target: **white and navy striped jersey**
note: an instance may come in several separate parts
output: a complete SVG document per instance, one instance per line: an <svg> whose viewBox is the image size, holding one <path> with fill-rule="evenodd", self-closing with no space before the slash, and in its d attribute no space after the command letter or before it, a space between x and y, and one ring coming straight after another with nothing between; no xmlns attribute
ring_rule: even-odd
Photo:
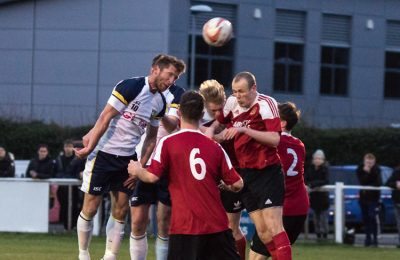
<svg viewBox="0 0 400 260"><path fill-rule="evenodd" d="M108 128L100 140L95 150L100 150L107 153L122 156L129 156L134 154L136 146L140 141L142 135L143 135L148 124L157 127L161 118L164 116L166 109L166 101L164 96L159 92L154 93L150 92L150 86L148 82L148 77L139 77L120 81L115 87L107 103L121 113L112 119Z"/></svg>
<svg viewBox="0 0 400 260"><path fill-rule="evenodd" d="M175 85L173 85L163 92L163 94L166 100L167 105L167 109L165 114L169 116L173 116L177 118L179 118L178 113L179 106L180 104L180 100L182 95L185 91L185 89L181 87L174 84ZM161 122L158 130L157 139L157 143L163 137L169 134L166 130Z"/></svg>

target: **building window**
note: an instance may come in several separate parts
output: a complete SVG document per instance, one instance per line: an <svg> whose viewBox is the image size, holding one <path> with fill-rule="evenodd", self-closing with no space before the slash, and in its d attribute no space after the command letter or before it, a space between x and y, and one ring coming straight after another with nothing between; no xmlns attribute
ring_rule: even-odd
<svg viewBox="0 0 400 260"><path fill-rule="evenodd" d="M190 24L189 39L188 66L187 70L188 86L191 87L190 77L192 69L191 64L192 55L194 55L194 88L198 88L203 81L210 79L215 79L224 85L225 89L229 92L233 76L234 60L235 38L231 39L228 43L221 47L212 47L206 44L202 37L202 29L204 24L210 19L216 17L221 17L229 20L232 24L234 31L236 27L236 16L237 10L236 5L225 4L221 3L213 3L205 1L191 1L192 5L207 5L211 7L213 11L211 12L203 12L191 14L189 24ZM195 51L193 54L191 47L193 34L195 37Z"/></svg>
<svg viewBox="0 0 400 260"><path fill-rule="evenodd" d="M273 81L273 90L277 92L286 93L302 93L303 71L304 42L306 18L306 13L301 11L286 10L282 9L276 9L275 32L275 44Z"/></svg>
<svg viewBox="0 0 400 260"><path fill-rule="evenodd" d="M349 48L336 47L332 47L322 46L321 51L321 60L320 83L320 93L326 95L331 95L346 96L348 91L349 57Z"/></svg>
<svg viewBox="0 0 400 260"><path fill-rule="evenodd" d="M274 91L280 92L291 93L301 93L302 91L303 60L303 44L279 43L275 43L274 82Z"/></svg>
<svg viewBox="0 0 400 260"><path fill-rule="evenodd" d="M400 53L398 52L393 52L387 51L385 57L385 84L384 97L387 98L400 98Z"/></svg>
<svg viewBox="0 0 400 260"><path fill-rule="evenodd" d="M195 66L195 73L194 77L195 87L198 88L201 83L205 80L210 79L215 79L225 86L225 88L229 90L230 89L233 76L234 56L234 48L235 40L231 39L227 44L221 47L212 47L205 43L201 35L196 35ZM189 37L189 54L191 51L191 37ZM188 70L190 70L191 58L189 55L189 66ZM190 78L188 78L188 87L190 83Z"/></svg>

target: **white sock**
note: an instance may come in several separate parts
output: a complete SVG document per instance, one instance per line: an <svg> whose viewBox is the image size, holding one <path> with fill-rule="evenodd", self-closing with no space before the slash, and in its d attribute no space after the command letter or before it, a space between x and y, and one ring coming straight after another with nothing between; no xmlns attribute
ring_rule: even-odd
<svg viewBox="0 0 400 260"><path fill-rule="evenodd" d="M156 260L167 260L168 252L168 237L166 238L162 238L164 237L157 236L156 243L155 248L156 246Z"/></svg>
<svg viewBox="0 0 400 260"><path fill-rule="evenodd" d="M145 233L144 235L140 236L135 236L132 234L131 233L130 240L130 252L131 260L145 260L147 256L148 247L147 238L147 234Z"/></svg>
<svg viewBox="0 0 400 260"><path fill-rule="evenodd" d="M87 217L81 212L78 218L77 223L78 247L79 245L79 260L90 260L90 255L88 250L92 235L93 221Z"/></svg>
<svg viewBox="0 0 400 260"><path fill-rule="evenodd" d="M104 256L104 260L115 260L117 255L118 255L121 243L124 235L124 231L125 223L122 221L116 220L111 214L107 222L106 231L107 238L106 239L106 248Z"/></svg>

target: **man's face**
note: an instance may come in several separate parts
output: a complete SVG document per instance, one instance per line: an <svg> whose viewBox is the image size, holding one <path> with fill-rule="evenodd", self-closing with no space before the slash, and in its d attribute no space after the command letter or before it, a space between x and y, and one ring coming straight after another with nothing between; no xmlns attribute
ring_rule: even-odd
<svg viewBox="0 0 400 260"><path fill-rule="evenodd" d="M4 148L0 147L0 159L5 158L6 154L6 152Z"/></svg>
<svg viewBox="0 0 400 260"><path fill-rule="evenodd" d="M251 86L248 86L248 82L244 79L243 78L238 81L232 83L232 90L233 94L236 98L238 103L241 107L248 108L252 105L256 97L256 87L255 85Z"/></svg>
<svg viewBox="0 0 400 260"><path fill-rule="evenodd" d="M368 168L372 168L375 164L375 159L365 158L364 161L364 166L366 166Z"/></svg>
<svg viewBox="0 0 400 260"><path fill-rule="evenodd" d="M222 111L223 105L224 104L218 104L211 102L205 102L205 107L209 115L213 117L211 118L215 118L214 119L219 116Z"/></svg>
<svg viewBox="0 0 400 260"><path fill-rule="evenodd" d="M39 148L38 152L38 156L39 160L42 160L46 158L48 154L48 149L44 147L40 147L42 148Z"/></svg>
<svg viewBox="0 0 400 260"><path fill-rule="evenodd" d="M325 161L323 157L319 156L314 156L312 160L312 163L316 166L318 167L322 165L324 162Z"/></svg>
<svg viewBox="0 0 400 260"><path fill-rule="evenodd" d="M73 150L74 148L73 144L65 144L63 150L64 148L64 154L67 156L71 156L73 154Z"/></svg>
<svg viewBox="0 0 400 260"><path fill-rule="evenodd" d="M157 66L153 67L152 72L155 76L155 79L154 84L158 91L162 92L169 88L179 77L178 71L177 70L173 65L169 65L169 66L163 69L161 69Z"/></svg>

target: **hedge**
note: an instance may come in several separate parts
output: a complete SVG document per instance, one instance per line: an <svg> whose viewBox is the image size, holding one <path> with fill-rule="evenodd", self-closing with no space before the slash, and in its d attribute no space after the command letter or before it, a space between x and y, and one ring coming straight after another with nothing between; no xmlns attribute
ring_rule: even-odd
<svg viewBox="0 0 400 260"><path fill-rule="evenodd" d="M364 154L368 152L374 153L377 157L378 163L394 167L400 163L400 130L392 128L339 129L319 129L308 127L304 125L299 125L294 129L293 134L301 139L304 143L306 147L308 161L315 149L321 149L325 152L327 159L332 165L346 164L357 164L361 162ZM56 156L62 148L63 141L66 139L81 139L82 136L87 133L91 126L77 127L61 127L55 124L45 124L37 121L26 123L18 123L7 120L0 119L0 145L4 145L9 151L13 152L17 159L29 159L36 154L36 147L43 142L49 145L51 155Z"/></svg>
<svg viewBox="0 0 400 260"><path fill-rule="evenodd" d="M51 156L56 157L62 149L64 140L69 139L73 139L80 140L83 135L91 128L89 126L83 127L61 127L55 124L46 124L36 121L25 123L19 123L7 120L0 119L0 145L5 146L7 150L13 153L16 159L29 159L36 155L36 151L39 144L47 144L49 147Z"/></svg>

